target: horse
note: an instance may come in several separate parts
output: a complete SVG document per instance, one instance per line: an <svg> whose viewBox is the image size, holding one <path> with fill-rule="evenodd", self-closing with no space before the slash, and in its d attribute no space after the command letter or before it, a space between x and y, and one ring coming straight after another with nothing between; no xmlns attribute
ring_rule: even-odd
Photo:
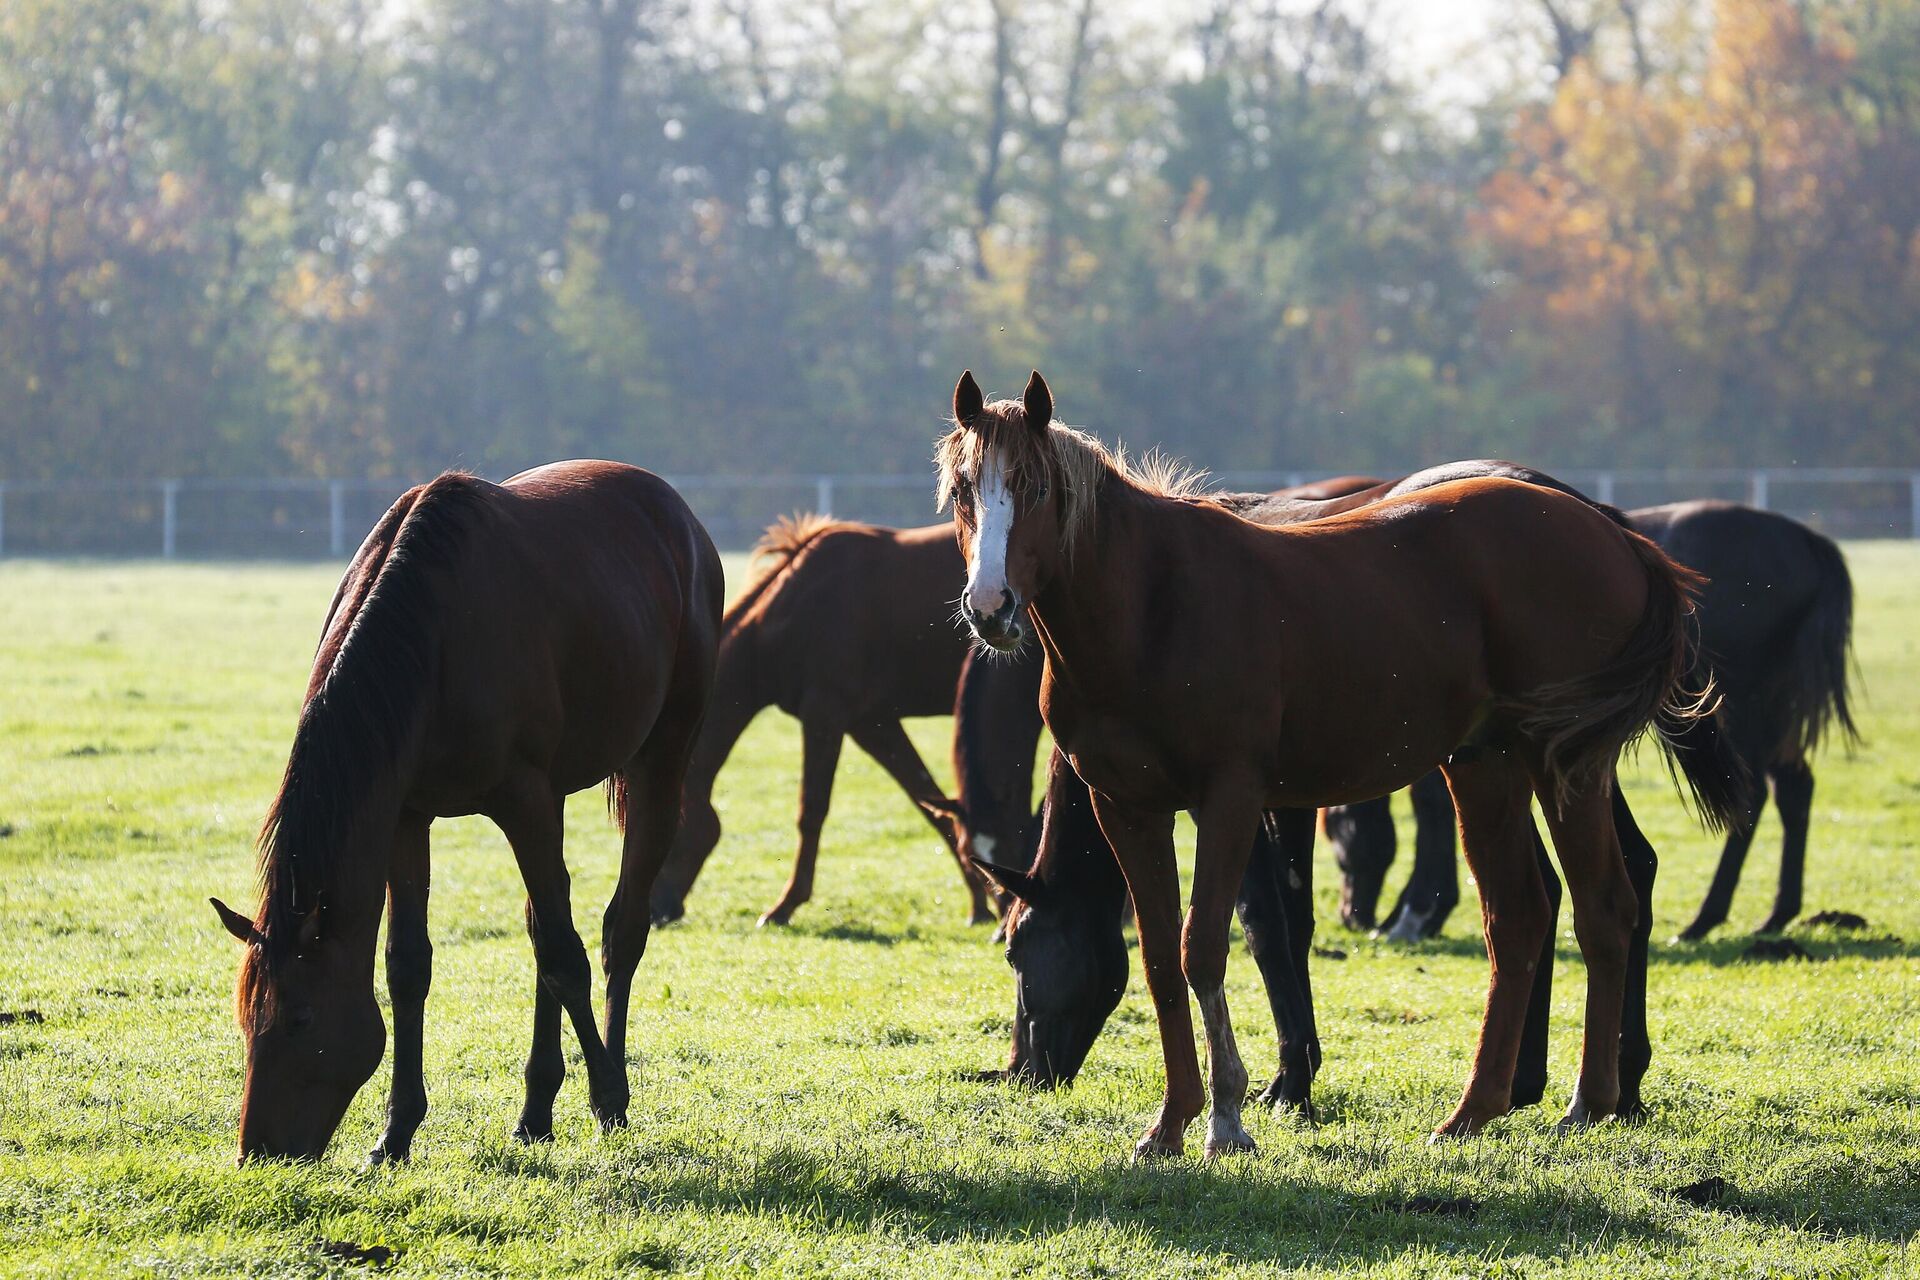
<svg viewBox="0 0 1920 1280"><path fill-rule="evenodd" d="M980 1075L1050 1089L1071 1083L1124 992L1129 970L1123 925L1130 900L1127 883L1094 816L1091 793L1058 750L1051 752L1037 850L1027 871L984 862L981 869L1009 895L1006 959L1016 978L1011 1054L1005 1069ZM1310 1085L1321 1064L1321 1053L1310 986L1312 811L1284 809L1269 812L1257 832L1235 907L1263 980L1280 1041L1280 1069L1256 1100L1311 1116Z"/></svg>
<svg viewBox="0 0 1920 1280"><path fill-rule="evenodd" d="M695 743L688 778L685 820L652 894L654 923L668 923L685 915L685 899L722 832L711 797L716 778L738 738L761 709L774 704L801 721L803 750L797 850L790 880L779 898L759 919L761 925L785 925L812 894L818 850L843 739L849 737L881 765L927 818L955 859L968 894L970 924L995 919L985 888L960 848L950 806L905 732L902 717L948 713L967 642L952 621L964 567L947 524L905 531L808 515L770 526L755 550L766 565L725 614L711 711Z"/></svg>
<svg viewBox="0 0 1920 1280"><path fill-rule="evenodd" d="M214 899L222 924L246 946L235 1001L248 1052L239 1131L240 1157L320 1158L353 1097L379 1067L387 1037L372 983L383 896L387 911L386 975L395 1021L394 1067L385 1130L371 1156L375 1162L405 1160L428 1107L422 1068L424 1010L433 968L427 921L430 827L435 818L484 813L507 835L527 891L525 915L538 973L524 1106L513 1136L528 1143L552 1138L552 1105L565 1073L559 1020L564 1009L581 1044L594 1115L604 1128L626 1122L625 1036L632 979L649 937L648 891L678 827L683 777L712 683L724 590L720 558L681 496L656 474L618 463L573 460L530 470L499 484L452 472L407 492L389 509L355 555L329 608L285 770L260 838L261 901L253 919ZM594 1025L589 961L573 923L562 843L564 797L605 780L624 835L619 879L603 919L604 1036Z"/></svg>
<svg viewBox="0 0 1920 1280"><path fill-rule="evenodd" d="M1694 919L1678 935L1696 941L1725 921L1770 783L1783 828L1781 869L1774 905L1755 932L1782 930L1800 911L1814 775L1809 758L1824 738L1836 729L1849 744L1859 739L1850 704L1852 588L1844 557L1833 541L1784 515L1726 502L1700 501L1638 509L1625 514L1631 526L1709 580L1698 610L1700 633L1694 679L1710 672L1720 694L1732 747L1753 782L1738 822L1728 832L1711 886ZM1399 900L1381 925L1392 938L1418 939L1436 934L1458 896L1450 800L1414 789L1417 832L1413 870ZM1369 926L1381 883L1394 855L1393 821L1383 801L1356 807L1337 833L1328 815L1345 878L1343 902L1352 903L1354 920Z"/></svg>
<svg viewBox="0 0 1920 1280"><path fill-rule="evenodd" d="M1111 851L1092 820L1085 785L1067 769L1056 769L1048 784L1047 807L1090 816L1043 829L1041 815L1027 822L1025 785L1041 724L1037 703L1043 660L1031 645L1009 655L973 655L962 672L955 746L960 808L967 828L1017 832L1026 823L1024 859L1011 874L988 859L977 864L1013 899L1004 920L1017 993L1013 1043L1006 1069L985 1074L1050 1088L1073 1079L1127 980L1122 930L1127 900L1107 891L1120 876ZM1313 927L1311 899L1313 824L1307 812L1271 810L1252 851L1237 907L1280 1031L1280 1068L1259 1099L1311 1116L1310 1087L1321 1057L1312 1008L1308 968ZM1629 956L1621 1044L1621 1117L1638 1117L1646 1112L1639 1088L1652 1056L1645 1018L1645 978L1657 857L1616 789L1614 817L1639 906ZM1551 934L1544 944L1522 1036L1512 1106L1530 1106L1544 1097L1553 951ZM1582 496L1547 474L1502 460L1474 460L1433 467L1393 483L1352 476L1334 482L1341 498L1371 488L1370 500L1471 476L1503 476ZM1323 503L1298 503L1294 492L1210 495L1237 512L1258 512L1275 524L1316 517ZM1373 835L1368 824L1377 812L1391 842L1393 822L1383 799L1321 810L1325 828L1350 840ZM1439 772L1434 770L1410 786L1423 841L1432 837L1430 809L1438 804L1450 842L1453 803ZM1562 887L1536 831L1533 842L1553 918L1557 918ZM1119 955L1118 968L1086 964L1082 955ZM1354 884L1354 866L1341 861L1345 885ZM1618 523L1625 516L1604 504L1594 504ZM1047 905L1036 910L1028 896L1037 894Z"/></svg>
<svg viewBox="0 0 1920 1280"><path fill-rule="evenodd" d="M1538 794L1560 853L1589 970L1587 1033L1579 1082L1563 1124L1583 1126L1613 1113L1620 1102L1618 1044L1635 897L1613 825L1612 764L1622 746L1651 727L1674 755L1710 821L1730 822L1738 801L1709 709L1684 691L1692 574L1584 501L1507 478L1452 481L1329 519L1266 529L1130 466L1089 436L1052 422L1052 393L1036 370L1020 400L988 403L968 371L955 387L954 426L936 448L939 501L952 504L956 537L969 565L962 611L977 640L1004 651L1019 647L1030 625L1046 656L1040 707L1057 743L1092 789L1095 818L1114 849L1135 903L1144 968L1160 1026L1167 1088L1160 1114L1135 1149L1141 1158L1177 1154L1204 1101L1182 975L1201 1005L1208 1038L1212 1106L1205 1149L1210 1156L1253 1149L1239 1116L1246 1082L1223 989L1228 920L1263 809L1349 802L1389 792L1443 761L1481 890L1493 973L1476 1059L1460 1103L1435 1136L1467 1136L1509 1109L1522 1018L1548 921L1525 813ZM1193 811L1198 831L1192 906L1182 929L1170 821L1179 808ZM1335 621L1311 606L1335 594L1353 606Z"/></svg>
<svg viewBox="0 0 1920 1280"><path fill-rule="evenodd" d="M1028 648L1007 656L977 649L970 651L961 668L954 702L952 759L957 793L952 802L962 851L971 863L996 863L1018 869L1030 866L1038 847L1040 818L1033 808L1033 756L1043 724L1037 707L1042 666L1038 653ZM1326 503L1385 483L1371 476L1348 475L1262 493L1210 495L1244 515L1274 522L1327 515Z"/></svg>

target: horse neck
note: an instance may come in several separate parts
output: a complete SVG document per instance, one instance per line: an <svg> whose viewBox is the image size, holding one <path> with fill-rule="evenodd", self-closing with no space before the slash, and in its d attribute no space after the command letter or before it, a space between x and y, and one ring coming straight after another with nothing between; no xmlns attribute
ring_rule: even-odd
<svg viewBox="0 0 1920 1280"><path fill-rule="evenodd" d="M1198 512L1186 504L1149 494L1115 477L1106 481L1089 528L1083 531L1072 557L1064 557L1052 580L1029 605L1051 668L1052 698L1109 687L1132 687L1153 656L1144 652L1141 638L1152 630L1144 625L1145 601L1159 597L1153 579L1164 572L1155 546L1178 522L1198 518Z"/></svg>

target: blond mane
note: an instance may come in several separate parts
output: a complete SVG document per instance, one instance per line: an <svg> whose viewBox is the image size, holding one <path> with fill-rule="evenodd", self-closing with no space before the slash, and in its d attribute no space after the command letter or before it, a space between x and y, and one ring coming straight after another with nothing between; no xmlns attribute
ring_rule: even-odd
<svg viewBox="0 0 1920 1280"><path fill-rule="evenodd" d="M936 444L936 506L944 510L953 499L959 480L977 478L986 450L995 450L1006 469L1009 483L1022 491L1043 485L1059 497L1062 548L1069 557L1093 521L1102 487L1109 478L1156 496L1187 500L1206 495L1208 474L1154 450L1135 461L1123 449L1111 449L1086 432L1052 421L1043 435L1029 430L1022 401L1008 399L987 403L971 427L956 426Z"/></svg>

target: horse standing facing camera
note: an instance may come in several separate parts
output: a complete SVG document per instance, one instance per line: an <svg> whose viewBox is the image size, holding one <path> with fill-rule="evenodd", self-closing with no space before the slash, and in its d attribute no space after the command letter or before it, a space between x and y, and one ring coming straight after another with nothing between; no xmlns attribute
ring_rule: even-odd
<svg viewBox="0 0 1920 1280"><path fill-rule="evenodd" d="M1178 1153L1204 1099L1182 975L1200 1004L1208 1041L1212 1107L1207 1153L1252 1149L1239 1115L1247 1082L1223 992L1228 924L1263 809L1341 804L1385 794L1444 764L1482 896L1493 974L1475 1062L1461 1101L1436 1136L1467 1136L1508 1110L1533 969L1549 925L1545 890L1534 860L1529 804L1538 795L1564 868L1589 977L1581 1076L1564 1123L1589 1124L1620 1105L1619 1036L1636 902L1611 814L1614 760L1625 743L1652 726L1676 757L1711 821L1733 819L1742 791L1703 694L1685 691L1692 574L1579 498L1510 479L1459 480L1299 526L1261 528L1179 486L1144 478L1090 437L1052 422L1052 394L1036 370L1021 400L987 403L969 372L955 388L955 426L938 447L939 495L950 502L969 574L961 608L977 638L998 649L1016 649L1031 629L1047 657L1040 706L1057 744L1092 790L1094 813L1134 896L1144 969L1160 1025L1168 1088L1160 1115L1135 1149L1142 1157ZM1198 833L1191 907L1181 926L1171 820L1180 808L1193 812Z"/></svg>
<svg viewBox="0 0 1920 1280"><path fill-rule="evenodd" d="M676 491L653 473L611 462L563 462L526 472L500 485L453 473L408 492L388 511L354 557L330 608L285 773L261 839L261 907L253 920L214 900L225 927L246 945L236 1005L248 1052L239 1137L240 1157L318 1158L384 1052L385 1032L372 984L382 896L389 914L386 972L395 1018L394 1069L386 1129L373 1160L404 1160L428 1106L422 1069L423 1015L433 961L427 930L430 825L435 818L484 813L507 834L527 890L526 916L538 973L524 1108L514 1136L529 1142L552 1137L552 1105L564 1075L560 1014L570 1018L582 1048L594 1114L604 1127L624 1124L629 1097L624 1049L631 982L649 936L648 892L679 824L683 775L710 693L724 592L721 565L710 539ZM602 958L607 980L604 1038L594 1025L589 958L574 927L562 843L564 797L605 780L625 833L619 879L604 919Z"/></svg>

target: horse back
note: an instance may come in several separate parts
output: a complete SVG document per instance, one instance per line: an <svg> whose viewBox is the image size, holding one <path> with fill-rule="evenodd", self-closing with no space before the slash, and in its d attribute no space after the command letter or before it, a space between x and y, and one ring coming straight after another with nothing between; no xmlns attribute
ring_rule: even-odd
<svg viewBox="0 0 1920 1280"><path fill-rule="evenodd" d="M954 606L966 572L950 524L903 530L845 522L814 536L738 627L753 630L754 666L764 691L787 712L803 716L814 706L854 721L949 712L967 643L953 618Z"/></svg>

